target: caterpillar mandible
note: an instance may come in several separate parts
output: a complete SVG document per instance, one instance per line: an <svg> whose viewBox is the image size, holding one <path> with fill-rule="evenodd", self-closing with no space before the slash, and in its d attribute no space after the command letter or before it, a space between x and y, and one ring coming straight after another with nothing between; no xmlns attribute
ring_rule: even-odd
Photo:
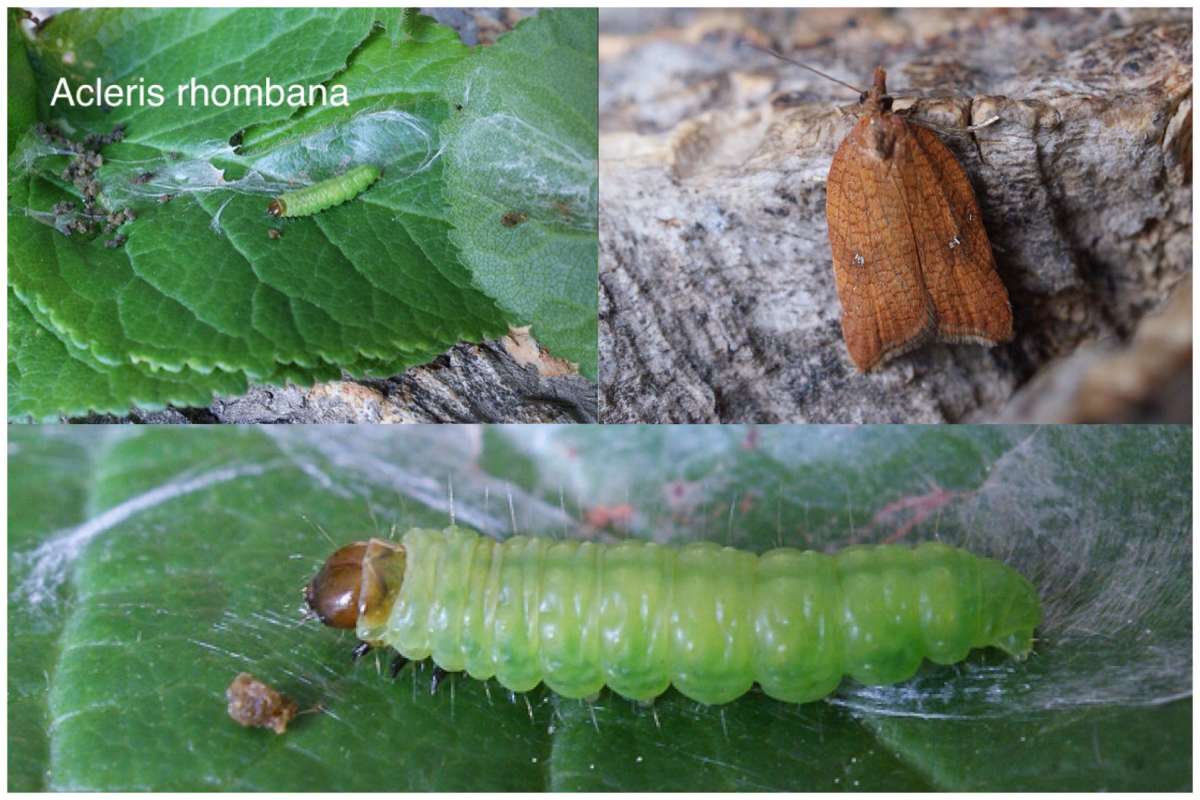
<svg viewBox="0 0 1200 800"><path fill-rule="evenodd" d="M484 680L494 677L510 691L526 692L541 683L568 699L593 696L604 686L634 701L650 701L672 685L697 703L718 704L734 700L757 683L772 698L796 704L820 699L834 691L846 674L864 684L891 684L912 677L924 657L940 665L961 661L972 648L995 647L1020 660L1029 654L1042 611L1032 583L1003 563L942 544L855 546L832 555L783 547L759 555L707 542L676 547L635 540L611 545L516 536L501 543L456 526L442 530L410 529L398 543L374 538L336 550L304 590L309 610L327 626L356 629L360 653L369 647L390 646L410 660L432 657L438 667Z"/></svg>
<svg viewBox="0 0 1200 800"><path fill-rule="evenodd" d="M300 217L314 214L352 199L374 183L381 175L381 170L376 165L366 164L355 167L340 175L301 189L285 193L269 202L267 212L275 217Z"/></svg>

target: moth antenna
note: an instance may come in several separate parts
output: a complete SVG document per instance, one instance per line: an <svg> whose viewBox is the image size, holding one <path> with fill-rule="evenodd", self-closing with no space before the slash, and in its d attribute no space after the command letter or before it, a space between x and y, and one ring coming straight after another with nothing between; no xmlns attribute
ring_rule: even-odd
<svg viewBox="0 0 1200 800"><path fill-rule="evenodd" d="M507 493L508 504L510 513L511 531L514 536L518 533L515 515L515 507L512 494L511 487L510 487Z"/></svg>
<svg viewBox="0 0 1200 800"><path fill-rule="evenodd" d="M300 512L300 516L309 524L311 525L323 535L332 546L336 549L338 545L328 532L319 524L312 521L302 512Z"/></svg>
<svg viewBox="0 0 1200 800"><path fill-rule="evenodd" d="M917 119L911 116L914 109L910 108L906 108L895 113L906 118L913 118L914 122L922 127L929 129L943 136L959 136L968 134L982 126L950 127L939 125L926 119ZM1000 117L995 117L993 121L998 121ZM994 124L990 120L988 124Z"/></svg>
<svg viewBox="0 0 1200 800"><path fill-rule="evenodd" d="M531 704L528 698L528 694L522 694L522 696L526 705L528 714L531 724L534 723L534 716Z"/></svg>
<svg viewBox="0 0 1200 800"><path fill-rule="evenodd" d="M747 41L743 42L751 48L775 57L781 60L812 72L826 79L850 89L861 95L867 94L866 90L857 87L801 62L788 57L772 49L759 46Z"/></svg>
<svg viewBox="0 0 1200 800"><path fill-rule="evenodd" d="M719 715L723 732L724 737L728 740L729 738L725 714L725 710L723 706L719 709Z"/></svg>
<svg viewBox="0 0 1200 800"><path fill-rule="evenodd" d="M973 133L993 125L1001 120L1001 116L995 115L979 123L959 128L950 128L948 129L934 126L926 121L919 121L925 127L934 128L937 132L949 135L957 135Z"/></svg>
<svg viewBox="0 0 1200 800"><path fill-rule="evenodd" d="M449 496L449 507L450 525L453 527L455 523L455 506L454 501L453 478L452 474L449 474L447 479Z"/></svg>

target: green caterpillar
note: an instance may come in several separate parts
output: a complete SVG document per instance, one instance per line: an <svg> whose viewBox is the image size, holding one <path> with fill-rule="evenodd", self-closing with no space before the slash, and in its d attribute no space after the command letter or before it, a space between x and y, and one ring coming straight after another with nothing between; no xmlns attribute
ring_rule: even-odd
<svg viewBox="0 0 1200 800"><path fill-rule="evenodd" d="M1028 580L1002 563L938 543L852 547L833 555L781 547L760 556L707 542L673 547L635 540L613 545L516 536L500 543L459 527L442 530L411 529L397 543L378 539L350 544L334 553L305 589L308 608L327 626L356 629L362 653L371 646L391 646L406 660L432 658L439 668L497 680L510 691L529 691L541 682L569 699L593 696L605 685L631 700L650 701L671 686L702 704L731 702L757 684L773 699L798 703L817 700L834 691L846 674L864 684L891 684L911 678L924 658L943 665L963 660L972 648L996 647L1020 660L1028 655L1042 614L1037 594Z"/></svg>
<svg viewBox="0 0 1200 800"><path fill-rule="evenodd" d="M268 214L275 217L298 217L311 215L353 199L377 180L381 175L381 170L373 165L367 164L355 167L341 175L295 191L285 193L274 199L268 204Z"/></svg>

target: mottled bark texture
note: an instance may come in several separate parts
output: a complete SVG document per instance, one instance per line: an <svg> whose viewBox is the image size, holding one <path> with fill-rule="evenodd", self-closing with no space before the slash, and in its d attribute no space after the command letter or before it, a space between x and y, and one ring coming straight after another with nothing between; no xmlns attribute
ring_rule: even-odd
<svg viewBox="0 0 1200 800"><path fill-rule="evenodd" d="M603 11L601 17L601 417L604 421L927 422L1005 419L1060 421L1094 418L1097 380L1118 400L1100 412L1106 419L1190 418L1190 404L1162 402L1161 394L1190 390L1190 314L1158 313L1191 270L1191 15L1189 10L865 10ZM1015 340L994 348L931 343L864 376L852 366L843 344L825 220L825 182L834 151L856 122L857 99L851 91L739 44L743 39L770 46L862 87L877 64L886 67L896 108L933 127L962 163L973 185L1014 311ZM1133 349L1169 340L1173 349L1158 370L1134 369ZM1173 335L1137 335L1141 326L1179 326ZM1105 370L1070 366L1076 355L1094 365L1103 351ZM999 121L972 134L953 131L994 117Z"/></svg>
<svg viewBox="0 0 1200 800"><path fill-rule="evenodd" d="M518 330L507 338L479 345L459 344L431 363L389 379L330 382L309 388L256 386L241 397L216 399L208 408L169 409L157 412L137 412L125 417L96 416L71 420L84 423L429 423L450 422L583 423L596 421L596 385L577 374L564 374L563 362L549 356Z"/></svg>

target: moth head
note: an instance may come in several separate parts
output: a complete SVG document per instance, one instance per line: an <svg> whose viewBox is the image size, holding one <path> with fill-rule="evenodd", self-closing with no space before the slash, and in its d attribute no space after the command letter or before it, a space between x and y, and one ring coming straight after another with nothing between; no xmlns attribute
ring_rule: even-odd
<svg viewBox="0 0 1200 800"><path fill-rule="evenodd" d="M366 542L355 542L338 549L326 561L304 589L305 602L309 612L325 625L336 628L351 629L359 626L360 620L374 628L386 621L403 581L405 558L403 545L379 539L372 539Z"/></svg>
<svg viewBox="0 0 1200 800"><path fill-rule="evenodd" d="M874 72L872 88L860 94L860 104L866 107L871 113L886 112L891 110L893 99L887 92L886 85L886 71L881 67L877 67Z"/></svg>

